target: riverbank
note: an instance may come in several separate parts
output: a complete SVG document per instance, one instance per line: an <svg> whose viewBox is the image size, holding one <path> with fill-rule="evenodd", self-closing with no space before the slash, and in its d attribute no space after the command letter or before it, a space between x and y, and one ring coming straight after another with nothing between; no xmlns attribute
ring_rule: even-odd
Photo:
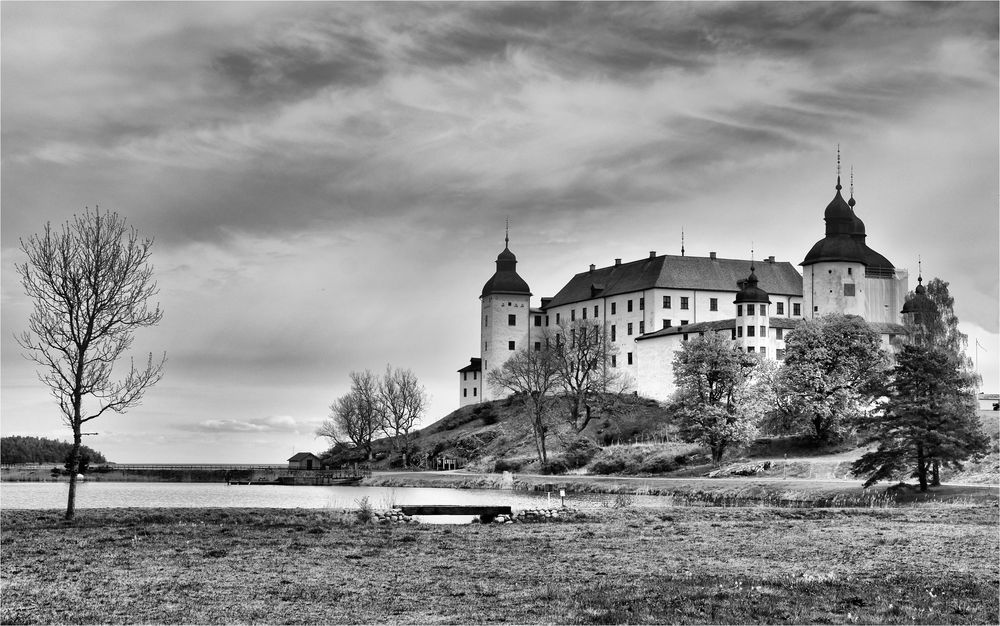
<svg viewBox="0 0 1000 626"><path fill-rule="evenodd" d="M446 487L464 489L495 489L510 488L531 491L552 491L554 496L562 489L569 493L593 493L666 496L681 504L803 506L889 506L898 504L929 503L1000 505L1000 488L995 485L942 485L924 493L907 486L878 485L863 490L861 481L763 478L712 478L690 477L683 478L582 475L523 475L481 474L453 471L449 472L376 472L362 481L362 485L389 487Z"/></svg>
<svg viewBox="0 0 1000 626"><path fill-rule="evenodd" d="M814 509L678 507L654 511L630 509L588 511L558 523L448 526L358 524L356 513L326 510L195 509L126 509L81 511L75 524L64 523L58 511L0 511L1 623L530 623L998 623L997 507L949 506L880 509Z"/></svg>

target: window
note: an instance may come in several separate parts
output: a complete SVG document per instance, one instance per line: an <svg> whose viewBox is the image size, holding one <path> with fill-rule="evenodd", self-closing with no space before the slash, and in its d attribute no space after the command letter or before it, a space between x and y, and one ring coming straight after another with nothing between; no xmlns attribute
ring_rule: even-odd
<svg viewBox="0 0 1000 626"><path fill-rule="evenodd" d="M615 325L611 325L610 332L611 330L611 340L612 342L616 340L616 327Z"/></svg>
<svg viewBox="0 0 1000 626"><path fill-rule="evenodd" d="M468 390L469 389L465 388L463 390L463 397L467 397L468 395Z"/></svg>
<svg viewBox="0 0 1000 626"><path fill-rule="evenodd" d="M689 309L689 298L687 297L681 297L680 307L683 311Z"/></svg>
<svg viewBox="0 0 1000 626"><path fill-rule="evenodd" d="M639 333L640 335L645 333L644 321L640 321L639 324Z"/></svg>
<svg viewBox="0 0 1000 626"><path fill-rule="evenodd" d="M484 326L489 326L489 317L488 315L484 317Z"/></svg>
<svg viewBox="0 0 1000 626"><path fill-rule="evenodd" d="M743 305L737 305L737 316L739 317L743 316Z"/></svg>
<svg viewBox="0 0 1000 626"><path fill-rule="evenodd" d="M663 319L662 322L662 328L667 328L671 326L671 320L667 319Z"/></svg>
<svg viewBox="0 0 1000 626"><path fill-rule="evenodd" d="M718 311L718 299L716 298L710 298L710 311Z"/></svg>
<svg viewBox="0 0 1000 626"><path fill-rule="evenodd" d="M754 316L756 313L755 305L753 304L748 304L747 307L747 316Z"/></svg>
<svg viewBox="0 0 1000 626"><path fill-rule="evenodd" d="M663 308L667 309L671 308L671 296L663 296Z"/></svg>
<svg viewBox="0 0 1000 626"><path fill-rule="evenodd" d="M688 333L684 333L682 339L683 341L687 341L689 337L689 335Z"/></svg>
<svg viewBox="0 0 1000 626"><path fill-rule="evenodd" d="M594 305L593 311L593 315L596 319L599 315L599 309L598 305Z"/></svg>
<svg viewBox="0 0 1000 626"><path fill-rule="evenodd" d="M560 313L556 313L556 316L555 321L557 325L560 323Z"/></svg>
<svg viewBox="0 0 1000 626"><path fill-rule="evenodd" d="M550 324L550 317L549 315L545 315L545 319L544 324L547 328Z"/></svg>
<svg viewBox="0 0 1000 626"><path fill-rule="evenodd" d="M633 334L633 323L628 323L627 326L627 335L630 336Z"/></svg>
<svg viewBox="0 0 1000 626"><path fill-rule="evenodd" d="M855 296L855 284L844 284L844 296L848 296L851 297Z"/></svg>
<svg viewBox="0 0 1000 626"><path fill-rule="evenodd" d="M690 322L687 320L681 320L681 326L684 326L688 324Z"/></svg>
<svg viewBox="0 0 1000 626"><path fill-rule="evenodd" d="M488 342L484 342L484 351L488 351Z"/></svg>
<svg viewBox="0 0 1000 626"><path fill-rule="evenodd" d="M776 357L779 361L784 359L784 350L782 349L777 349L776 352Z"/></svg>
<svg viewBox="0 0 1000 626"><path fill-rule="evenodd" d="M627 302L627 312L632 312L633 310L633 302L630 298Z"/></svg>
<svg viewBox="0 0 1000 626"><path fill-rule="evenodd" d="M473 397L476 397L477 395L477 388L474 387L473 390Z"/></svg>
<svg viewBox="0 0 1000 626"><path fill-rule="evenodd" d="M760 352L761 354L766 356L767 352L767 351L766 347L762 346L761 348L760 346Z"/></svg>
<svg viewBox="0 0 1000 626"><path fill-rule="evenodd" d="M508 348L510 351L514 351L515 349L515 342L513 341L509 341L508 344Z"/></svg>
<svg viewBox="0 0 1000 626"><path fill-rule="evenodd" d="M639 310L644 310L644 297L640 297L639 300Z"/></svg>
<svg viewBox="0 0 1000 626"><path fill-rule="evenodd" d="M755 352L755 348L753 346L750 346L746 348L748 353L753 353Z"/></svg>
<svg viewBox="0 0 1000 626"><path fill-rule="evenodd" d="M760 333L759 334L760 337L766 337L767 335L766 330L766 326L761 325L759 328Z"/></svg>
<svg viewBox="0 0 1000 626"><path fill-rule="evenodd" d="M737 337L743 338L743 328L744 327L740 326L736 328L737 333Z"/></svg>
<svg viewBox="0 0 1000 626"><path fill-rule="evenodd" d="M775 335L776 339L781 340L783 339L783 329L781 328L776 328L775 331Z"/></svg>
<svg viewBox="0 0 1000 626"><path fill-rule="evenodd" d="M753 326L747 326L746 332L746 336L749 337L754 337L755 335L755 327Z"/></svg>
<svg viewBox="0 0 1000 626"><path fill-rule="evenodd" d="M848 271L847 269L848 275L852 275L852 268L848 267Z"/></svg>
<svg viewBox="0 0 1000 626"><path fill-rule="evenodd" d="M508 317L508 325L511 326L516 326L516 315L514 314L509 314Z"/></svg>
<svg viewBox="0 0 1000 626"><path fill-rule="evenodd" d="M794 303L792 304L793 310L793 315L796 316L800 316L801 314L801 307L800 303Z"/></svg>
<svg viewBox="0 0 1000 626"><path fill-rule="evenodd" d="M627 356L627 363L630 365L634 364L633 363L633 353L628 351Z"/></svg>
<svg viewBox="0 0 1000 626"><path fill-rule="evenodd" d="M467 380L467 373L469 372L463 372L463 380Z"/></svg>
<svg viewBox="0 0 1000 626"><path fill-rule="evenodd" d="M473 372L473 380L477 380L478 374L478 372L474 371Z"/></svg>
<svg viewBox="0 0 1000 626"><path fill-rule="evenodd" d="M731 334L731 339L734 340L737 338L736 330L734 327L731 331L732 335Z"/></svg>
<svg viewBox="0 0 1000 626"><path fill-rule="evenodd" d="M541 350L541 342L536 341L534 344L534 348L536 352L542 351Z"/></svg>
<svg viewBox="0 0 1000 626"><path fill-rule="evenodd" d="M542 320L541 316L536 315L534 318L534 324L537 328L542 326Z"/></svg>
<svg viewBox="0 0 1000 626"><path fill-rule="evenodd" d="M613 302L611 304L611 313L612 315L616 314L616 304L617 303Z"/></svg>
<svg viewBox="0 0 1000 626"><path fill-rule="evenodd" d="M616 359L616 355L611 355L611 365L612 367L616 367L617 366Z"/></svg>
<svg viewBox="0 0 1000 626"><path fill-rule="evenodd" d="M571 309L570 314L570 322L575 321L575 309Z"/></svg>
<svg viewBox="0 0 1000 626"><path fill-rule="evenodd" d="M784 315L784 303L782 302L777 302L776 305L776 314L779 315Z"/></svg>
<svg viewBox="0 0 1000 626"><path fill-rule="evenodd" d="M586 320L588 316L587 313L588 313L587 308L585 305L583 308L582 306L582 319Z"/></svg>

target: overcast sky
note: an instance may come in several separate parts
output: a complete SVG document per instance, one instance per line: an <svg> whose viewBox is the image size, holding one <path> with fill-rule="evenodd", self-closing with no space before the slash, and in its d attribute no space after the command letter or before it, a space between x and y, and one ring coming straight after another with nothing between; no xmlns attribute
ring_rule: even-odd
<svg viewBox="0 0 1000 626"><path fill-rule="evenodd" d="M118 462L284 462L294 451L323 451L328 445L312 435L335 399L347 391L349 371L395 365L413 369L432 397L427 423L458 407L457 370L478 354L479 293L503 244L505 218L510 218L511 247L538 303L580 270L678 250L683 226L688 255L769 256L797 264L824 233L823 210L834 194L837 144L842 147L845 188L853 165L857 212L867 225L868 244L915 277L919 255L925 277L949 280L963 328L978 351L986 391L998 392L998 3L792 3L516 4L22 3L2 4L2 432L67 438L56 406L12 340L30 312L12 265L22 260L17 241L88 206L116 210L155 242L153 257L165 319L137 336L136 349L168 352L167 376L126 416L101 416L88 443Z"/></svg>

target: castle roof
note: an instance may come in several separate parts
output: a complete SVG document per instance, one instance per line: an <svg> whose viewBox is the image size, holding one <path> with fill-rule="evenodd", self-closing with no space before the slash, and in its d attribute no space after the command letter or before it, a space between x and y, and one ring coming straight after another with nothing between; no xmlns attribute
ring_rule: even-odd
<svg viewBox="0 0 1000 626"><path fill-rule="evenodd" d="M865 224L854 212L855 201L853 196L846 202L841 194L841 183L838 175L835 196L824 211L825 237L813 246L800 264L804 266L826 261L861 263L868 268L878 268L890 271L884 272L891 276L894 265L882 255L867 246Z"/></svg>
<svg viewBox="0 0 1000 626"><path fill-rule="evenodd" d="M506 244L504 249L498 256L496 262L496 273L487 281L482 290L481 297L496 294L525 295L531 295L528 285L516 272L517 259Z"/></svg>
<svg viewBox="0 0 1000 626"><path fill-rule="evenodd" d="M756 275L754 264L751 264L751 272L747 279L739 283L740 289L735 298L734 303L765 303L770 304L769 294L758 286L759 280Z"/></svg>
<svg viewBox="0 0 1000 626"><path fill-rule="evenodd" d="M546 305L545 309L601 297L605 297L636 292L656 288L735 292L739 289L738 283L746 277L746 269L752 261L748 260L666 255L659 255L628 263L619 264L576 274ZM802 296L802 277L791 263L765 261L757 269L759 283L771 294Z"/></svg>
<svg viewBox="0 0 1000 626"><path fill-rule="evenodd" d="M482 359L478 357L471 357L470 360L470 364L457 371L461 373L471 372L475 371L478 372L482 370Z"/></svg>
<svg viewBox="0 0 1000 626"><path fill-rule="evenodd" d="M901 311L902 314L915 313L926 314L930 315L937 314L937 307L933 301L926 295L926 289L922 284L922 274L918 278L918 285L913 296L907 298Z"/></svg>

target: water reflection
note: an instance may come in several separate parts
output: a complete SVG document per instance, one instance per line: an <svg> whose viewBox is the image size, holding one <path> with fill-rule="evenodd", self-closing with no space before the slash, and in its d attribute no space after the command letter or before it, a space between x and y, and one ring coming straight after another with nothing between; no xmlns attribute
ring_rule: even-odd
<svg viewBox="0 0 1000 626"><path fill-rule="evenodd" d="M443 488L407 488L344 486L229 485L214 483L193 483L83 482L78 485L76 507L81 508L240 508L310 508L357 509L361 499L366 497L374 509L385 509L400 505L435 504L478 504L511 505L515 510L560 507L559 497L547 498L546 493L502 490L474 490ZM65 507L69 483L58 482L0 484L0 509L59 509ZM574 508L606 507L615 496L603 494L568 494L564 504ZM669 499L652 496L633 496L631 506L654 507L669 506Z"/></svg>

